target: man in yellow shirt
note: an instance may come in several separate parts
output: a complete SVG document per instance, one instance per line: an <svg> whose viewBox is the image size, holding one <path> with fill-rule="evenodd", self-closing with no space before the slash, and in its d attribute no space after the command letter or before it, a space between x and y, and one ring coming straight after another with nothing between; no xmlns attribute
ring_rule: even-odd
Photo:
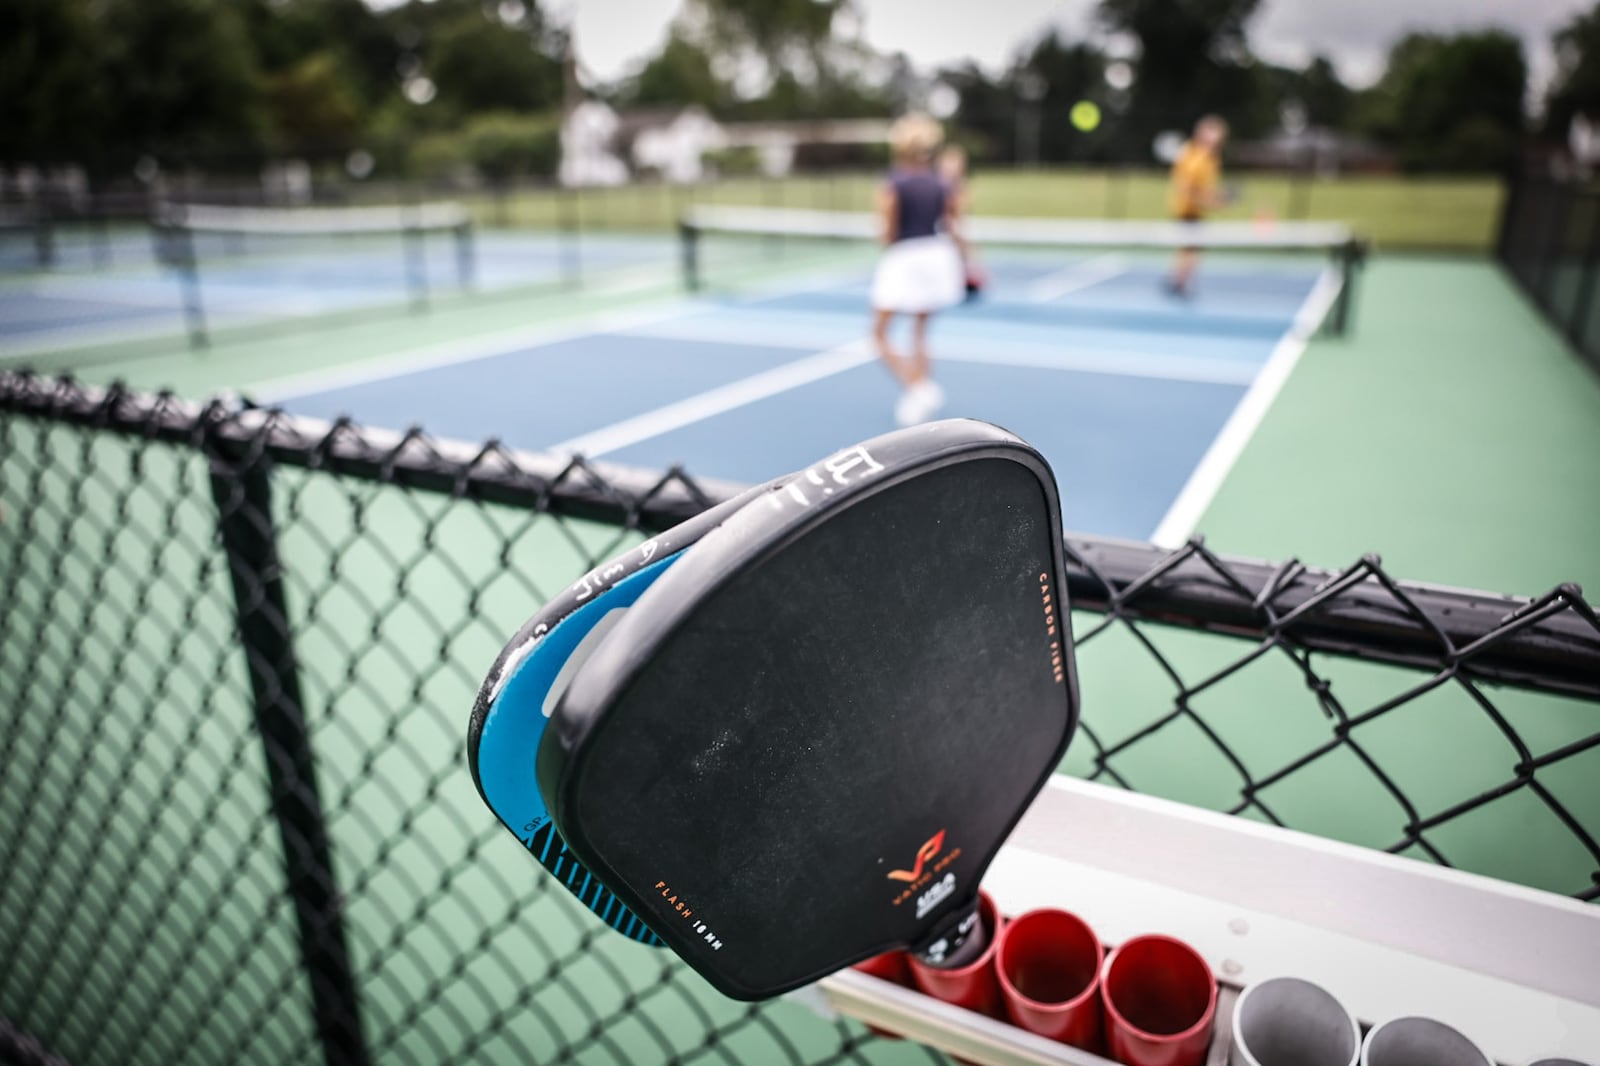
<svg viewBox="0 0 1600 1066"><path fill-rule="evenodd" d="M1226 121L1214 115L1204 117L1197 123L1192 137L1183 147L1172 167L1170 205L1173 216L1182 223L1198 223L1211 211L1225 203L1220 184L1220 151L1228 133ZM1168 287L1176 295L1187 295L1192 277L1199 261L1200 248L1193 246L1179 248Z"/></svg>

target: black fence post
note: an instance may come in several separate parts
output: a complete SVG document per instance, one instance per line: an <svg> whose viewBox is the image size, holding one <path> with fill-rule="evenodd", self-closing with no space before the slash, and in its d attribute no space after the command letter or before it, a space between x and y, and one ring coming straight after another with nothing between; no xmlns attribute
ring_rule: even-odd
<svg viewBox="0 0 1600 1066"><path fill-rule="evenodd" d="M453 230L456 259L458 289L468 291L474 287L476 280L476 257L474 239L474 227L471 221L467 219Z"/></svg>
<svg viewBox="0 0 1600 1066"><path fill-rule="evenodd" d="M1107 202L1106 211L1107 217L1114 219L1126 218L1128 211L1128 196L1131 167L1125 163L1114 167L1107 172Z"/></svg>
<svg viewBox="0 0 1600 1066"><path fill-rule="evenodd" d="M578 184L556 186L557 226L557 238L559 249L561 280L568 288L579 288L582 278L581 249L582 234L581 193Z"/></svg>
<svg viewBox="0 0 1600 1066"><path fill-rule="evenodd" d="M42 269L52 269L56 263L55 220L48 193L40 198L34 221L33 235L37 265Z"/></svg>
<svg viewBox="0 0 1600 1066"><path fill-rule="evenodd" d="M699 229L685 217L679 223L682 274L685 289L690 292L697 292L701 287L699 256Z"/></svg>
<svg viewBox="0 0 1600 1066"><path fill-rule="evenodd" d="M1564 228L1572 197L1570 188L1564 184L1552 182L1548 184L1547 213L1536 237L1534 272L1527 281L1529 292L1535 303L1547 316L1553 319L1554 309L1549 297L1548 284L1559 257Z"/></svg>
<svg viewBox="0 0 1600 1066"><path fill-rule="evenodd" d="M402 243L406 268L407 284L412 310L417 311L427 310L429 301L429 286L427 260L426 236L422 223L421 206L413 206L409 209L416 214L404 224Z"/></svg>
<svg viewBox="0 0 1600 1066"><path fill-rule="evenodd" d="M1516 225L1519 219L1524 179L1514 171L1506 176L1506 192L1502 202L1495 244L1498 258L1509 268L1515 272L1513 246Z"/></svg>
<svg viewBox="0 0 1600 1066"><path fill-rule="evenodd" d="M157 218L153 223L153 236L158 260L174 268L178 273L182 306L191 348L208 347L209 339L200 282L198 258L194 232L184 225Z"/></svg>
<svg viewBox="0 0 1600 1066"><path fill-rule="evenodd" d="M784 189L779 178L764 171L758 178L763 205L767 210L777 209L781 210L785 205ZM775 232L764 238L764 248L768 258L775 258L782 254L785 241L781 232Z"/></svg>
<svg viewBox="0 0 1600 1066"><path fill-rule="evenodd" d="M113 256L108 217L104 206L97 198L91 197L88 218L92 249L93 263L98 270L111 268Z"/></svg>
<svg viewBox="0 0 1600 1066"><path fill-rule="evenodd" d="M240 644L245 653L256 727L266 760L272 810L279 829L284 858L287 890L294 904L302 962L309 982L316 1031L327 1066L365 1066L370 1060L361 1025L358 995L342 920L342 902L334 876L330 847L301 693L273 521L268 460L259 455L239 456L214 445L210 450L210 483L237 611Z"/></svg>
<svg viewBox="0 0 1600 1066"><path fill-rule="evenodd" d="M1564 324L1564 331L1575 349L1595 359L1588 346L1587 327L1589 317L1594 305L1596 289L1600 287L1600 195L1592 193L1580 193L1594 202L1593 218L1583 254L1583 263L1578 284L1578 294L1569 322Z"/></svg>
<svg viewBox="0 0 1600 1066"><path fill-rule="evenodd" d="M1307 159L1303 165L1292 168L1289 177L1289 193L1286 215L1289 219L1302 220L1310 217L1313 186L1315 178L1314 156Z"/></svg>

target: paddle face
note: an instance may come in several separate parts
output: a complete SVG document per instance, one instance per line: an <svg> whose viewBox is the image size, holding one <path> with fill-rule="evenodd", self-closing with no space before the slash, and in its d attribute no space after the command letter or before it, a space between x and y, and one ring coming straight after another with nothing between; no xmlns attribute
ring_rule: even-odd
<svg viewBox="0 0 1600 1066"><path fill-rule="evenodd" d="M471 739L479 785L496 813L592 908L603 895L729 995L750 1000L775 995L884 950L945 939L972 910L981 873L1064 752L1077 716L1055 490L1046 464L1020 440L982 423L951 420L877 438L695 520L701 526L618 569L595 604L526 639L550 652L508 651L486 684ZM567 845L561 870L536 846L542 833ZM544 821L530 819L529 779L536 779ZM581 663L561 673L562 648L579 648ZM547 729L526 725L549 711Z"/></svg>

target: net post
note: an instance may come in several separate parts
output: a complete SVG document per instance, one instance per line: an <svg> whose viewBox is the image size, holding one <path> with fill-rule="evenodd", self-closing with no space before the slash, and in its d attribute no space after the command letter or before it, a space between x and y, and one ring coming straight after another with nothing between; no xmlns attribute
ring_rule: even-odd
<svg viewBox="0 0 1600 1066"><path fill-rule="evenodd" d="M1364 247L1357 238L1351 237L1335 248L1334 255L1340 275L1340 287L1332 309L1330 333L1341 337L1347 334L1356 273L1364 256Z"/></svg>
<svg viewBox="0 0 1600 1066"><path fill-rule="evenodd" d="M466 291L471 289L475 283L476 255L474 237L474 228L471 220L467 219L454 228L454 239L457 265L458 285L461 290Z"/></svg>
<svg viewBox="0 0 1600 1066"><path fill-rule="evenodd" d="M680 219L679 226L683 283L687 292L700 292L702 282L700 273L699 254L699 228L692 222L686 219Z"/></svg>
<svg viewBox="0 0 1600 1066"><path fill-rule="evenodd" d="M359 999L342 919L342 903L332 865L331 850L300 687L273 520L269 461L259 452L242 453L208 432L209 480L236 611L237 633L248 674L255 729L261 743L269 781L271 812L279 829L287 892L294 906L300 955L311 997L316 1032L326 1066L367 1066L370 1060L361 1025Z"/></svg>
<svg viewBox="0 0 1600 1066"><path fill-rule="evenodd" d="M405 222L403 230L404 253L407 266L407 279L412 309L419 312L427 309L429 298L426 265L426 250L424 233L420 218L413 216Z"/></svg>

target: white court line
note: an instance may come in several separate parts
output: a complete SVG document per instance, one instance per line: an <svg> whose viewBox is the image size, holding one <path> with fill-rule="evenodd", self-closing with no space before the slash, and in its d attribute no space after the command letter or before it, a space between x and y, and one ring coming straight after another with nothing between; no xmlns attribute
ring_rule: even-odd
<svg viewBox="0 0 1600 1066"><path fill-rule="evenodd" d="M258 382L238 390L263 405L337 388L359 385L429 369L467 362L591 335L636 331L642 336L650 335L643 328L718 306L715 298L676 296L661 306L582 319L559 326L525 326L463 341L446 342L389 358ZM649 267L650 278L628 276L587 288L587 294L615 295L637 290L646 281L645 288L661 281L659 268ZM807 288L821 288L859 274L835 269L811 275Z"/></svg>
<svg viewBox="0 0 1600 1066"><path fill-rule="evenodd" d="M935 364L952 362L1213 384L1248 385L1255 380L1258 365L1227 360L1064 345L1055 350L1040 350L1046 342L947 340L937 342L933 356ZM692 318L645 327L629 333L637 337L810 350L830 341L818 339L827 331L787 322L771 336L757 337Z"/></svg>
<svg viewBox="0 0 1600 1066"><path fill-rule="evenodd" d="M555 445L548 450L559 453L596 457L748 404L839 373L870 362L876 357L868 342L858 339L828 350L716 388Z"/></svg>
<svg viewBox="0 0 1600 1066"><path fill-rule="evenodd" d="M1270 408L1338 294L1343 283L1337 271L1330 266L1324 270L1257 377L1208 448L1149 539L1158 547L1175 548L1186 542L1228 474Z"/></svg>
<svg viewBox="0 0 1600 1066"><path fill-rule="evenodd" d="M586 336L632 329L686 314L695 306L678 298L665 305L635 311L596 316L584 316L574 321L557 325L523 326L465 340L447 342L361 363L267 380L238 390L260 404L272 404L296 397L388 379L425 370L489 358Z"/></svg>
<svg viewBox="0 0 1600 1066"><path fill-rule="evenodd" d="M1110 376L1150 378L1162 380L1209 384L1248 385L1255 377L1255 367L1226 360L1193 358L1127 351L1074 348L1055 354L1033 353L1021 350L1015 352L941 351L934 356L935 362L953 362L1060 371Z"/></svg>
<svg viewBox="0 0 1600 1066"><path fill-rule="evenodd" d="M1089 288L1126 273L1130 267L1122 255L1113 253L1095 257L1089 260L1065 267L1032 282L1025 291L1026 298L1032 301L1048 301Z"/></svg>

